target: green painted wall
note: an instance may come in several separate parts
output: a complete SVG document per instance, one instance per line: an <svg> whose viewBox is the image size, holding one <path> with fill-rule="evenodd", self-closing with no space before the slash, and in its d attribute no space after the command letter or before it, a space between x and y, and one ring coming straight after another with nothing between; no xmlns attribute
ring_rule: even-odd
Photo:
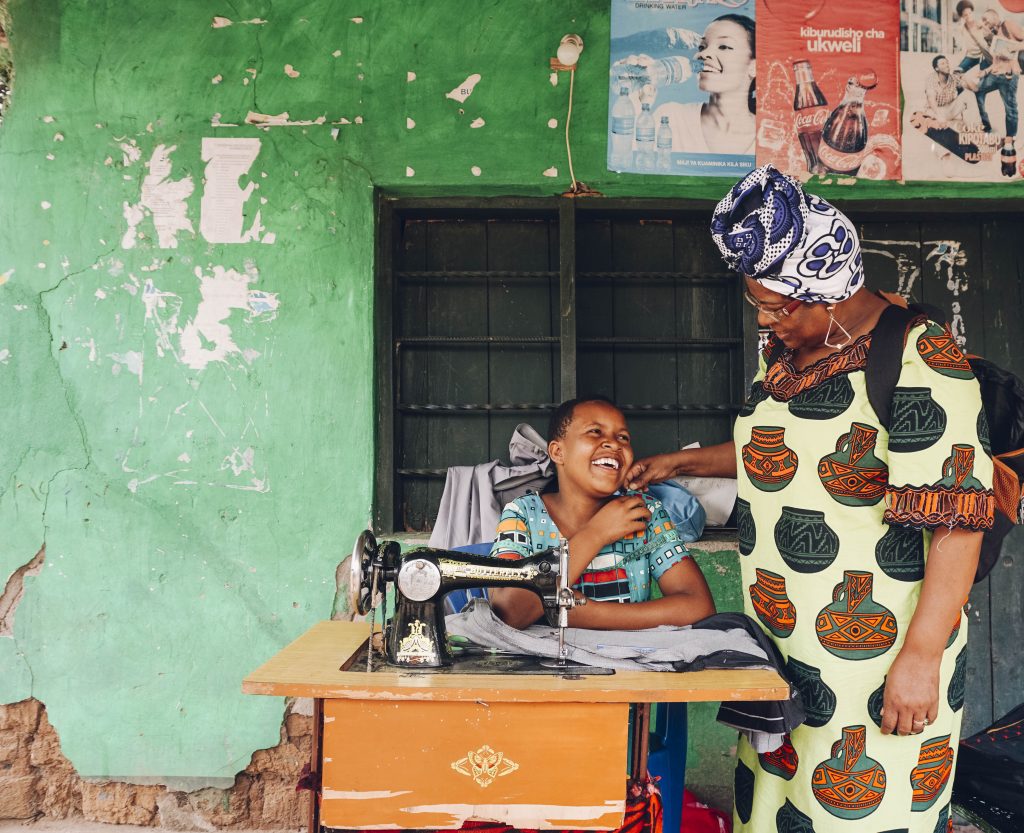
<svg viewBox="0 0 1024 833"><path fill-rule="evenodd" d="M374 187L407 194L553 194L569 186L563 136L568 76L552 85L547 62L563 32L579 31L587 44L576 80L572 136L577 178L607 195L718 198L725 182L613 175L604 170L608 20L605 0L450 0L238 0L224 4L203 0L11 0L15 90L0 139L0 581L47 547L42 570L27 578L11 636L0 636L0 702L35 696L45 703L69 758L83 775L231 777L257 748L277 743L281 701L239 695L241 676L332 609L335 567L370 514L373 412L371 347ZM250 242L209 242L204 197L258 184L235 219L243 231L260 221ZM820 190L850 198L1007 195L1006 187L871 184ZM207 169L202 142L208 137L258 139L258 156L233 179ZM315 123L262 129L244 124L249 111ZM444 97L474 73L482 78L464 103Z"/></svg>

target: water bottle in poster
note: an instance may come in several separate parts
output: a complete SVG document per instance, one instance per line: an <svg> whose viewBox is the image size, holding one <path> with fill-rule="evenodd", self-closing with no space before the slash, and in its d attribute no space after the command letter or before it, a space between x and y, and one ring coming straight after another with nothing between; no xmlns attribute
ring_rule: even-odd
<svg viewBox="0 0 1024 833"><path fill-rule="evenodd" d="M740 177L755 166L756 70L754 0L612 0L608 132L608 167L612 171L668 175Z"/></svg>

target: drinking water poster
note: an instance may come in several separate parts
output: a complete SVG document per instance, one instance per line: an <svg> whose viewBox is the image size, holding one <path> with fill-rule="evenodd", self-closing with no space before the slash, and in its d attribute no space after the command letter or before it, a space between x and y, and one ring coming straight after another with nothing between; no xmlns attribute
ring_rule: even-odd
<svg viewBox="0 0 1024 833"><path fill-rule="evenodd" d="M755 0L612 0L611 23L608 145L608 168L613 171L665 175L705 175L738 178L754 167L756 91Z"/></svg>
<svg viewBox="0 0 1024 833"><path fill-rule="evenodd" d="M813 176L844 180L853 177L881 180L902 179L899 95L899 5L895 2L856 3L849 0L757 0L758 38L758 99L757 164L769 163L803 180ZM906 4L932 2L939 0L906 0Z"/></svg>
<svg viewBox="0 0 1024 833"><path fill-rule="evenodd" d="M904 172L907 179L984 182L1021 180L1020 142L1016 142L1022 98L1020 79L1024 66L1024 0L918 0L901 14L901 65L904 102Z"/></svg>

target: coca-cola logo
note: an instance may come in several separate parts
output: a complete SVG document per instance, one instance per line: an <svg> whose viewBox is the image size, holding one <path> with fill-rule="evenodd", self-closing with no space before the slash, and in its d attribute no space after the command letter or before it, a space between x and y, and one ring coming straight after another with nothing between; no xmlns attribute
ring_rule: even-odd
<svg viewBox="0 0 1024 833"><path fill-rule="evenodd" d="M866 148L852 153L841 152L822 142L818 149L818 154L821 161L831 170L838 173L853 172L858 169L868 152Z"/></svg>
<svg viewBox="0 0 1024 833"><path fill-rule="evenodd" d="M807 132L816 129L820 130L824 125L828 116L828 111L826 107L821 107L811 110L797 111L795 121L797 132Z"/></svg>

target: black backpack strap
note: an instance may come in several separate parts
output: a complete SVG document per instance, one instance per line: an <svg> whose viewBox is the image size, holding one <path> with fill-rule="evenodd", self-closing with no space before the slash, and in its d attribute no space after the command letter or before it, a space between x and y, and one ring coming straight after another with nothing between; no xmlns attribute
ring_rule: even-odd
<svg viewBox="0 0 1024 833"><path fill-rule="evenodd" d="M768 351L765 359L766 363L766 371L772 367L786 350L786 346L781 340L773 336L770 345L770 350Z"/></svg>
<svg viewBox="0 0 1024 833"><path fill-rule="evenodd" d="M888 431L890 422L891 400L900 375L907 330L913 321L922 317L920 313L891 303L883 311L872 333L865 372L868 397L881 425Z"/></svg>

